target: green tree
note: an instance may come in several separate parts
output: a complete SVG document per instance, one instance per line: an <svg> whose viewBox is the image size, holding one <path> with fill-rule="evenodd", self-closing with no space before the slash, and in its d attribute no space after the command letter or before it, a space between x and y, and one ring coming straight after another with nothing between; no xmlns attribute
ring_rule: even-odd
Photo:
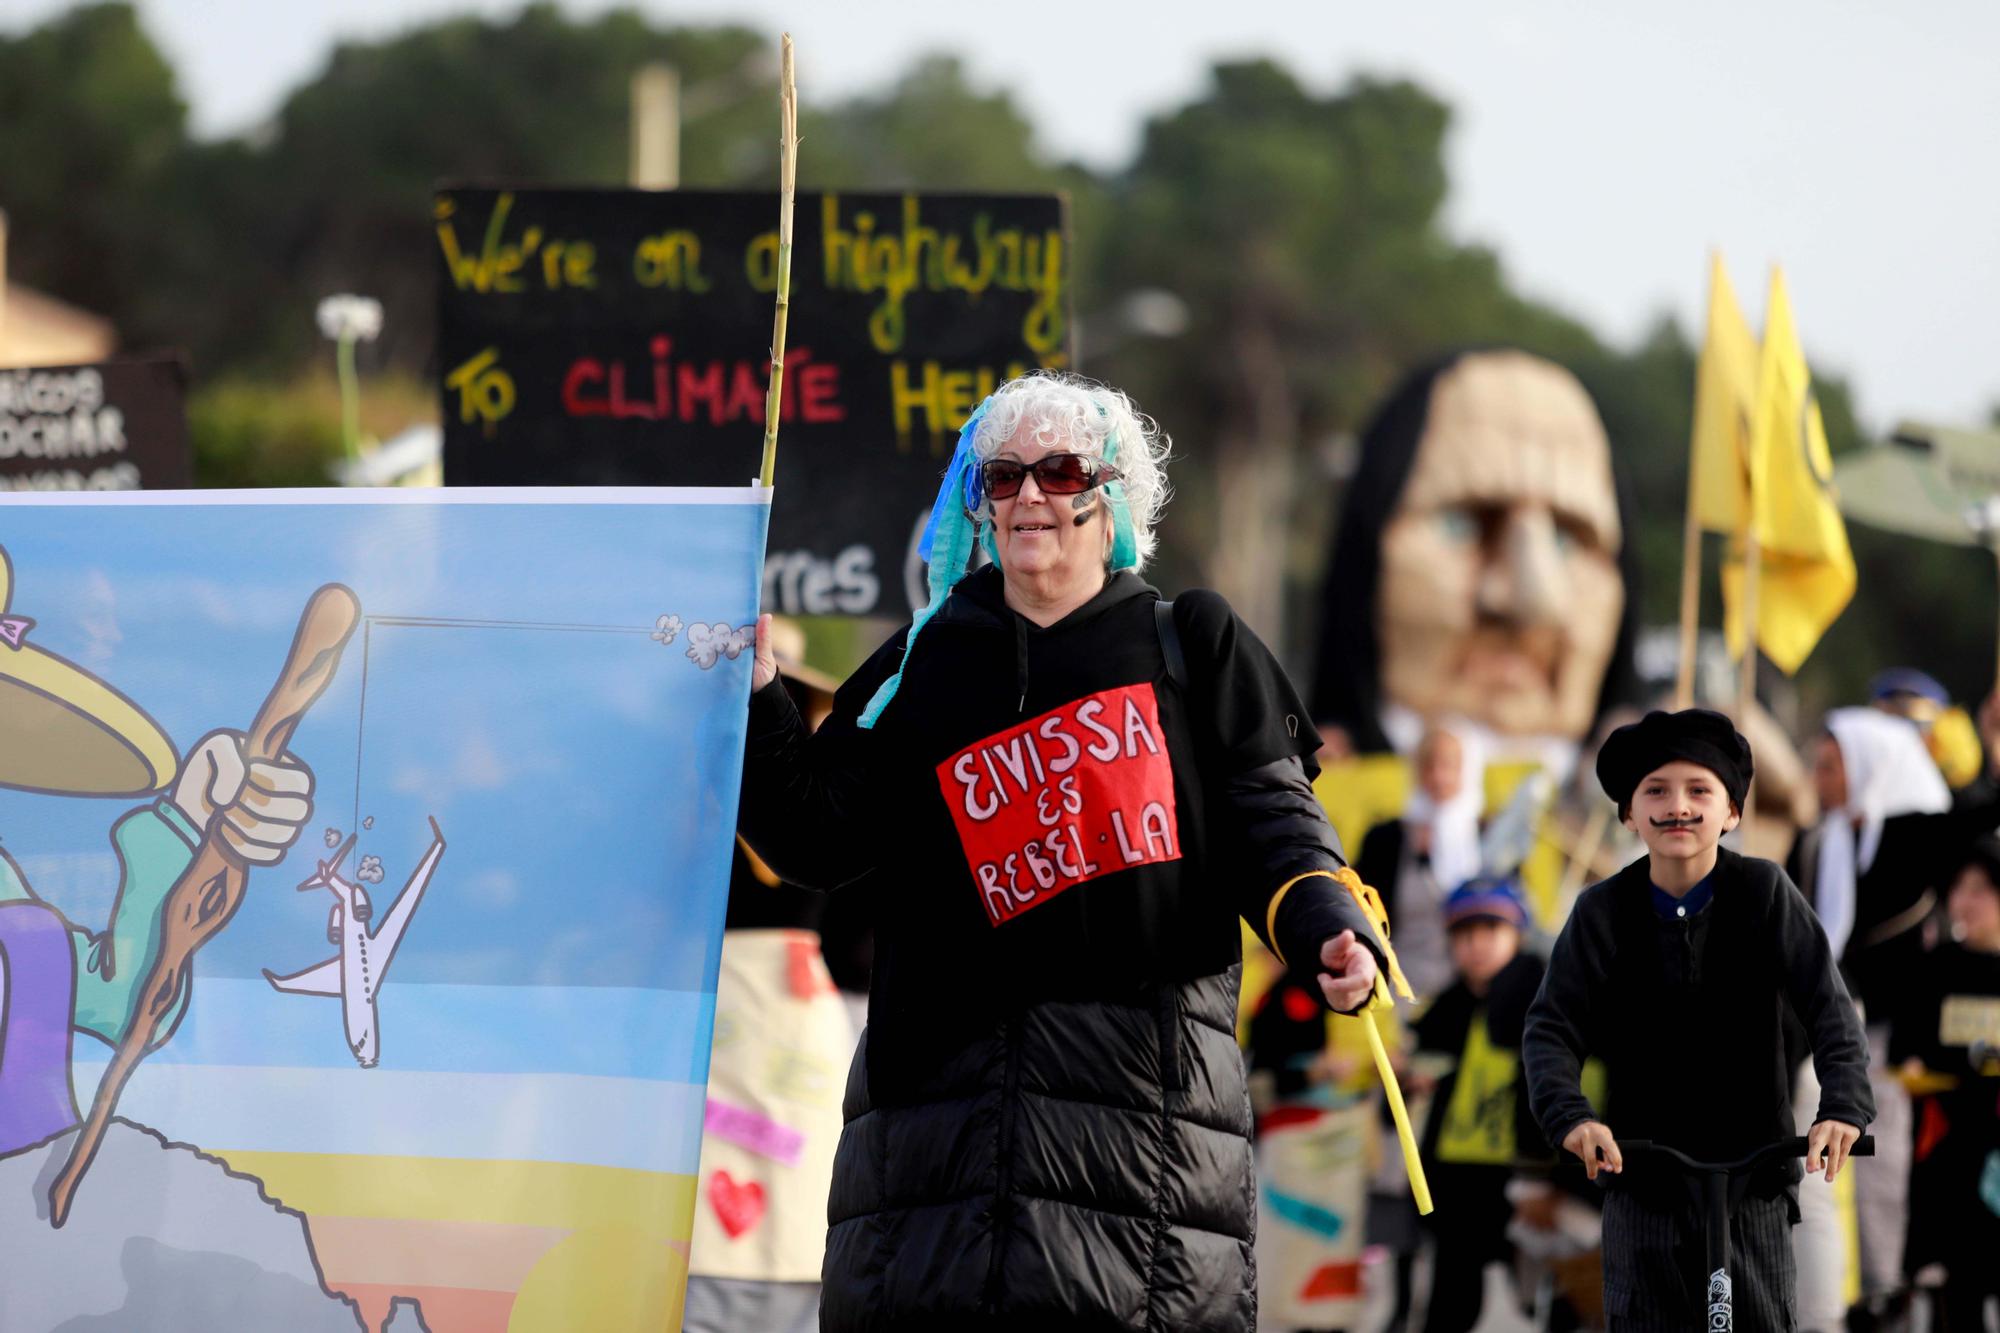
<svg viewBox="0 0 2000 1333"><path fill-rule="evenodd" d="M419 28L385 42L340 45L321 73L285 100L266 139L251 153L228 146L204 165L218 175L254 180L254 188L222 191L240 210L229 222L252 243L216 257L233 272L196 279L205 290L219 282L258 293L273 309L265 318L213 331L207 341L226 364L272 369L294 366L317 350L311 312L318 297L340 289L365 292L383 301L389 318L373 356L391 365L419 370L431 353L435 305L434 244L427 225L432 191L444 179L618 186L627 178L630 78L642 65L661 60L679 68L685 90L682 179L690 186L733 184L759 168L775 89L767 40L742 28L657 28L630 10L578 21L540 3L503 22L467 17Z"/></svg>
<svg viewBox="0 0 2000 1333"><path fill-rule="evenodd" d="M1451 117L1445 105L1410 82L1360 79L1332 97L1314 96L1275 62L1217 65L1208 95L1149 124L1137 163L1114 184L1115 216L1093 254L1113 291L1159 286L1182 295L1194 317L1185 335L1168 343L1133 344L1106 357L1105 372L1129 385L1188 445L1179 472L1178 549L1203 552L1203 575L1269 636L1283 637L1288 577L1296 591L1316 583L1324 558L1331 487L1310 446L1353 430L1395 376L1445 345L1507 340L1566 359L1602 354L1583 327L1510 294L1495 256L1445 237L1439 219L1449 186L1442 152Z"/></svg>
<svg viewBox="0 0 2000 1333"><path fill-rule="evenodd" d="M1067 181L1038 148L1028 119L1005 92L982 92L972 87L956 57L938 55L922 58L881 94L865 95L824 107L802 109L800 183L806 189L1019 191L1061 187Z"/></svg>
<svg viewBox="0 0 2000 1333"><path fill-rule="evenodd" d="M148 278L139 260L144 232L158 223L151 205L182 143L186 113L168 63L142 30L131 4L112 3L81 6L17 37L0 36L0 210L8 213L10 272L92 310L115 314L132 286Z"/></svg>
<svg viewBox="0 0 2000 1333"><path fill-rule="evenodd" d="M1073 301L1079 310L1089 310L1100 295L1092 257L1099 252L1112 216L1104 182L1081 165L1054 162L1037 142L1030 122L1009 93L975 88L957 57L934 55L921 58L887 90L820 107L806 105L801 112L800 184L803 189L861 191L1059 192L1067 196L1071 229L1070 274Z"/></svg>

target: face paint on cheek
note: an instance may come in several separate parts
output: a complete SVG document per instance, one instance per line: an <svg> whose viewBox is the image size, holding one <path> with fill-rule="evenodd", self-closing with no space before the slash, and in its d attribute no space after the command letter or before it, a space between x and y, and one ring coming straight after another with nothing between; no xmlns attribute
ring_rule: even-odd
<svg viewBox="0 0 2000 1333"><path fill-rule="evenodd" d="M1086 525L1096 515L1096 506L1092 492L1086 492L1073 498L1071 502L1073 509L1077 511L1073 520L1073 526L1080 527Z"/></svg>

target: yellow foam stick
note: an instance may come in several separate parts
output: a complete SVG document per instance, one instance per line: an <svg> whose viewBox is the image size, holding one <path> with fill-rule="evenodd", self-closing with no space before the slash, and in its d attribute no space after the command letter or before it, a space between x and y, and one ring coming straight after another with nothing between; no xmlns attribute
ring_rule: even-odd
<svg viewBox="0 0 2000 1333"><path fill-rule="evenodd" d="M1404 999L1414 1001L1414 995L1392 948L1386 910L1376 890L1366 885L1351 868L1341 867L1332 876L1351 893L1379 937L1386 965L1384 973L1377 976L1373 995L1357 1016L1363 1021L1377 1069L1387 1095L1414 1199L1421 1215L1429 1215L1434 1207L1406 1105L1372 1011L1395 1006L1390 983Z"/></svg>

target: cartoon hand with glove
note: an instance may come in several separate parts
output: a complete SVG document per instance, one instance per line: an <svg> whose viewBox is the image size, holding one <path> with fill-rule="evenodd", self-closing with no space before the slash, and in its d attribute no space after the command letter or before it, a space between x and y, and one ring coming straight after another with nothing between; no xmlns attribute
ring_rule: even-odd
<svg viewBox="0 0 2000 1333"><path fill-rule="evenodd" d="M213 826L230 851L248 866L272 865L281 860L311 817L314 780L310 769L290 753L277 760L245 762L245 735L239 731L217 730L204 737L189 754L173 787L172 802L197 828L207 831L219 816L221 823Z"/></svg>

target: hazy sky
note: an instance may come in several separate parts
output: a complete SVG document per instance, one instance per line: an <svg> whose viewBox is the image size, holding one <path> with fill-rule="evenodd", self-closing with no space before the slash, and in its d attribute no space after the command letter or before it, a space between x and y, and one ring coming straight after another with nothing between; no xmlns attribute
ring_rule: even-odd
<svg viewBox="0 0 2000 1333"><path fill-rule="evenodd" d="M1495 246L1521 288L1583 317L1612 339L1628 343L1666 309L1699 330L1709 248L1721 246L1753 322L1760 320L1769 263L1783 262L1807 351L1817 365L1853 378L1865 424L1882 431L1899 419L1980 420L2000 398L2000 88L1991 60L2000 47L2000 5L1961 0L1892 7L1833 0L1624 6L1530 0L1490 3L1155 4L1022 0L1007 5L895 4L882 0L640 0L662 22L734 21L771 31L787 25L797 38L801 95L816 101L881 87L923 52L960 53L980 83L1011 88L1048 148L1108 169L1130 160L1146 117L1196 95L1214 58L1274 52L1315 87L1333 90L1359 70L1410 74L1455 106L1450 225L1455 234ZM333 41L372 38L451 12L511 13L519 4L473 0L138 0L149 29L175 60L200 133L225 134L255 125L290 87L319 70ZM0 0L0 29L15 30L64 7L60 0ZM570 0L577 13L610 7Z"/></svg>

